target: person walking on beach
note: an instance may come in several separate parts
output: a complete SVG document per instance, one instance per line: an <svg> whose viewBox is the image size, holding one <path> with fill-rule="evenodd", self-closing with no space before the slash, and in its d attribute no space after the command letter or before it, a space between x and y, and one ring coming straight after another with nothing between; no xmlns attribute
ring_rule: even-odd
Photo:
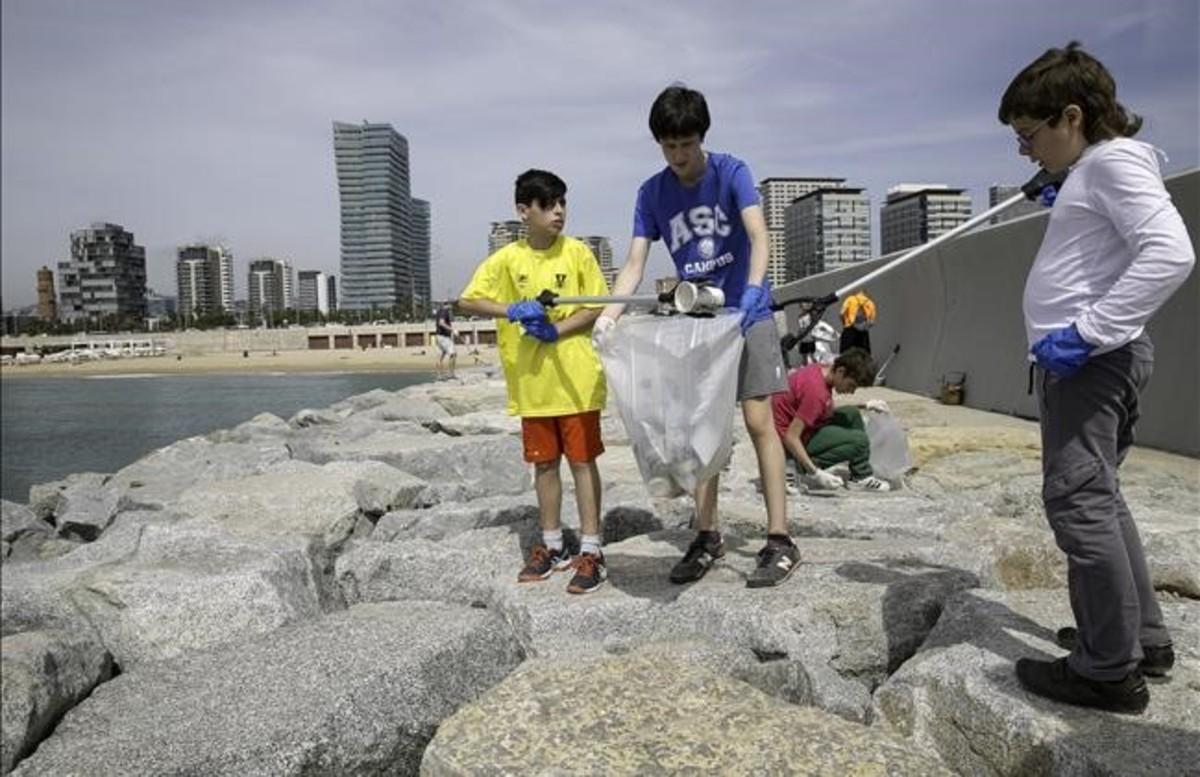
<svg viewBox="0 0 1200 777"><path fill-rule="evenodd" d="M521 416L524 459L534 465L542 541L535 544L517 579L521 582L543 581L557 571L573 568L575 572L567 588L569 593L586 594L598 590L607 580L606 562L601 549L600 503L601 485L596 460L603 451L599 416L606 403L606 385L600 362L589 336L600 309L562 303L547 310L535 298L546 288L561 296L606 296L609 290L594 256L584 242L562 235L566 217L566 184L556 174L541 170L530 170L518 176L515 189L516 212L528 230L528 237L500 248L480 264L458 300L458 308L470 314L496 317L501 358L507 384L509 413ZM565 544L560 517L562 494L560 459L566 457L574 480L581 530L580 553L573 558Z"/></svg>
<svg viewBox="0 0 1200 777"><path fill-rule="evenodd" d="M1013 78L999 104L998 119L1015 130L1019 153L1052 173L1070 170L1053 203L1043 239L1025 284L1023 307L1031 359L1036 360L1045 510L1059 548L1067 555L1069 596L1076 626L1059 630L1058 639L1071 653L1053 662L1024 658L1016 662L1016 677L1029 692L1062 702L1123 713L1141 713L1150 701L1143 674L1164 675L1174 664L1173 646L1150 580L1140 535L1120 490L1118 470L1133 442L1140 397L1151 377L1154 350L1145 329L1149 320L1188 276L1196 260L1184 224L1163 184L1155 148L1133 139L1142 121L1117 102L1115 80L1103 65L1074 42L1045 52Z"/></svg>
<svg viewBox="0 0 1200 777"><path fill-rule="evenodd" d="M435 338L439 353L436 369L438 378L448 377L452 379L455 377L456 352L455 343L456 332L453 325L451 306L448 302L440 307L436 316L436 329ZM448 374L444 372L443 365L448 356Z"/></svg>

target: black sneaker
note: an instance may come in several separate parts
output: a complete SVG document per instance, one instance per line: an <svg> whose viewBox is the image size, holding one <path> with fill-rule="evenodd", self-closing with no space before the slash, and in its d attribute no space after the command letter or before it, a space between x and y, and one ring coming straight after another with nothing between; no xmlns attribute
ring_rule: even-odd
<svg viewBox="0 0 1200 777"><path fill-rule="evenodd" d="M682 584L696 581L702 578L716 561L724 556L724 547L719 533L713 533L707 540L703 534L698 534L689 546L682 560L673 567L670 573L670 582L677 584Z"/></svg>
<svg viewBox="0 0 1200 777"><path fill-rule="evenodd" d="M1166 676L1173 667L1175 659L1172 642L1161 646L1142 646L1143 657L1138 666L1143 674L1157 678ZM1077 638L1077 629L1073 627L1065 627L1058 630L1056 634L1056 641L1059 646L1069 650L1074 650Z"/></svg>
<svg viewBox="0 0 1200 777"><path fill-rule="evenodd" d="M529 558L524 567L518 575L518 582L532 582L546 579L556 571L566 569L571 563L571 557L565 549L552 550L543 544L537 543L531 550Z"/></svg>
<svg viewBox="0 0 1200 777"><path fill-rule="evenodd" d="M1016 674L1022 686L1031 693L1060 702L1085 707L1126 714L1141 714L1149 704L1149 692L1141 672L1136 669L1122 680L1110 682L1092 680L1075 673L1069 666L1066 658L1050 661L1021 658L1016 663Z"/></svg>
<svg viewBox="0 0 1200 777"><path fill-rule="evenodd" d="M757 567L747 579L747 588L770 587L780 584L792 574L798 566L801 558L798 547L793 543L787 545L770 541L758 552Z"/></svg>
<svg viewBox="0 0 1200 777"><path fill-rule="evenodd" d="M580 553L570 564L577 571L567 588L568 593L577 594L586 594L594 592L604 585L607 579L606 563L602 553L594 555L589 553Z"/></svg>

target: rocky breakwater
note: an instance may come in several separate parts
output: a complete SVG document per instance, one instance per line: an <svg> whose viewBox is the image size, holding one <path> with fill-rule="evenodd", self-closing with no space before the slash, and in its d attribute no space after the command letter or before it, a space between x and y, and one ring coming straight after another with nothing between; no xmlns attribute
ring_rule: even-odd
<svg viewBox="0 0 1200 777"><path fill-rule="evenodd" d="M727 558L695 586L671 586L666 573L688 543L689 500L655 500L646 495L620 423L606 416L602 473L609 586L588 597L567 596L563 575L535 585L514 582L524 551L537 537L536 502L521 451L518 422L504 414L503 381L481 372L450 382L368 393L285 420L263 414L233 429L181 441L111 474L86 473L32 489L28 505L3 503L2 589L3 723L0 770L21 775L225 774L229 775L587 773L860 774L1186 774L1200 762L1200 475L1196 461L1137 450L1124 468L1123 487L1140 523L1179 659L1169 682L1154 685L1147 715L1127 718L1056 706L1022 693L1011 671L1017 656L1057 655L1052 632L1070 621L1064 566L1040 512L1036 430L1029 424L876 388L910 430L917 470L891 495L794 496L789 517L805 563L777 589L744 588L765 528L753 454L742 429L720 494ZM565 472L564 519L578 525L568 476Z"/></svg>

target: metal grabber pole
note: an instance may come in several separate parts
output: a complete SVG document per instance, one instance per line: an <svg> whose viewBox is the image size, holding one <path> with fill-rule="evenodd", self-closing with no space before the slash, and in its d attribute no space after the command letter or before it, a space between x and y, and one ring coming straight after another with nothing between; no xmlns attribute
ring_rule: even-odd
<svg viewBox="0 0 1200 777"><path fill-rule="evenodd" d="M542 291L536 299L546 308L561 304L578 304L588 306L597 306L611 304L670 304L677 312L687 314L709 314L724 305L724 296L719 288L702 283L681 281L670 291L655 295L601 296L560 296L548 289Z"/></svg>
<svg viewBox="0 0 1200 777"><path fill-rule="evenodd" d="M784 351L789 350L802 340L820 320L826 308L842 299L850 292L892 271L898 267L970 230L1025 200L1037 201L1047 187L1055 189L1061 186L1067 175L1067 170L1052 174L1043 169L1021 187L1023 193L1015 195L929 242L923 244L881 266L861 277L844 285L828 295L820 297L806 297L793 301L807 306L801 313L799 332L784 337Z"/></svg>

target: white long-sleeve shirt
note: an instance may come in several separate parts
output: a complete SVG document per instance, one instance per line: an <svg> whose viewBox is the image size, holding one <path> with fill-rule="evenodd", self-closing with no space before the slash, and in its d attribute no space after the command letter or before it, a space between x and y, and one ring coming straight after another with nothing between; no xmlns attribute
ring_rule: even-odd
<svg viewBox="0 0 1200 777"><path fill-rule="evenodd" d="M1084 340L1096 346L1096 354L1114 350L1139 337L1149 319L1187 278L1196 260L1184 223L1165 189L1154 147L1125 137L1090 145L1072 168L1053 205L1046 232L1026 282L1023 304L1029 346L1049 333L1075 323Z"/></svg>

